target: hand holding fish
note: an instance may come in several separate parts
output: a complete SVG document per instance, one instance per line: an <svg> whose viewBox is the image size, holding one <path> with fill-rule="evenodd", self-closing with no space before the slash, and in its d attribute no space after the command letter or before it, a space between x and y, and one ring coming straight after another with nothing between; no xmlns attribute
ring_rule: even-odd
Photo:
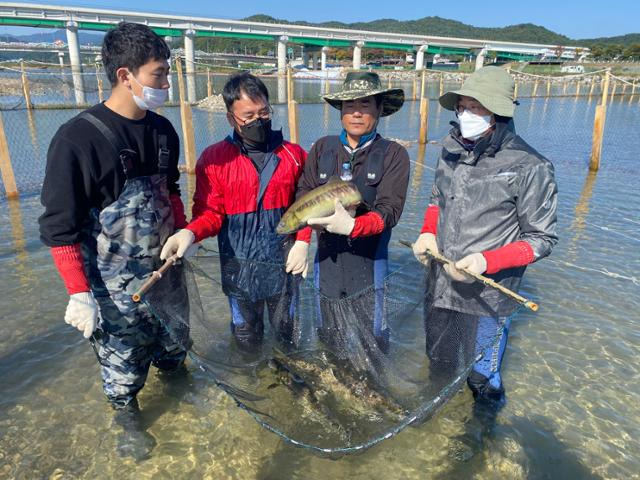
<svg viewBox="0 0 640 480"><path fill-rule="evenodd" d="M355 225L355 220L351 214L345 209L339 199L335 199L335 213L327 217L315 218L311 218L306 222L312 227L316 226L324 228L327 232L342 235L350 235Z"/></svg>

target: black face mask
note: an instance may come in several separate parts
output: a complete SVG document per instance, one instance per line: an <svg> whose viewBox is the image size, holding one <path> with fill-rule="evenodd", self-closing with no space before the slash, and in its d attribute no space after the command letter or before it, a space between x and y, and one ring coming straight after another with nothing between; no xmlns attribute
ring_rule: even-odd
<svg viewBox="0 0 640 480"><path fill-rule="evenodd" d="M244 125L238 125L242 139L254 145L259 145L267 143L270 139L272 130L271 127L271 119L258 118L258 119Z"/></svg>

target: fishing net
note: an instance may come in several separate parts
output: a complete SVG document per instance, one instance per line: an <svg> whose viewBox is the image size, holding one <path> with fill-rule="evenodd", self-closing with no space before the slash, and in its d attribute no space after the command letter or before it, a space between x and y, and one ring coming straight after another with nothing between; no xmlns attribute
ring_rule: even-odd
<svg viewBox="0 0 640 480"><path fill-rule="evenodd" d="M496 339L497 331L478 344L476 338L477 317L433 308L431 300L438 292L429 291L427 281L431 269L417 262L409 250L400 250L389 257L389 273L378 287L363 285L361 291L344 298L329 298L316 288L312 280L286 274L283 263L247 260L226 257L214 251L202 249L198 256L173 268L145 295L144 300L158 318L165 323L174 339L190 352L191 357L211 379L262 425L291 443L329 454L342 454L362 450L394 435L410 424L426 419L456 393L464 383L479 352ZM232 320L232 311L252 321L240 326ZM386 326L382 334L375 335L373 326L381 317ZM244 288L229 287L243 284Z"/></svg>

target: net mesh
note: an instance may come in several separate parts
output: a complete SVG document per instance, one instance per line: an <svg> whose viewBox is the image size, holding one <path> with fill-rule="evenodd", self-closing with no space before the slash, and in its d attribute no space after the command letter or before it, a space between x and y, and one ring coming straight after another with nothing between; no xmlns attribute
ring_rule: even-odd
<svg viewBox="0 0 640 480"><path fill-rule="evenodd" d="M328 298L316 287L313 281L286 274L282 264L228 258L209 250L165 274L143 299L201 369L260 424L291 443L326 454L343 454L362 450L394 435L410 424L426 419L460 389L480 351L496 340L497 332L478 343L476 339L476 317L433 308L427 282L429 270L416 261L408 250L390 260L390 272L382 284L365 286L355 294L342 298ZM249 281L246 272L261 272L272 271L268 277L270 296L260 299L231 292L225 287L229 280ZM388 336L373 334L376 309L381 312L388 328ZM232 304L249 320L242 327L232 320ZM267 291L256 282L254 291Z"/></svg>

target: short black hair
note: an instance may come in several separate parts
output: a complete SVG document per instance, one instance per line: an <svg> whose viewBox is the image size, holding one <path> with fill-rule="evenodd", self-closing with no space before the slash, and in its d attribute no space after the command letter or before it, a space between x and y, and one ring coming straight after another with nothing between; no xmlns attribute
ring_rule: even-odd
<svg viewBox="0 0 640 480"><path fill-rule="evenodd" d="M243 93L255 102L263 98L269 103L269 94L266 86L259 78L247 72L243 72L232 75L226 83L223 89L222 94L227 110L230 111L234 102L240 99Z"/></svg>
<svg viewBox="0 0 640 480"><path fill-rule="evenodd" d="M162 60L170 58L170 50L165 41L146 25L121 21L115 28L108 30L104 38L101 51L104 68L108 78L112 85L117 85L116 71L124 66L134 73L142 66L152 60Z"/></svg>

